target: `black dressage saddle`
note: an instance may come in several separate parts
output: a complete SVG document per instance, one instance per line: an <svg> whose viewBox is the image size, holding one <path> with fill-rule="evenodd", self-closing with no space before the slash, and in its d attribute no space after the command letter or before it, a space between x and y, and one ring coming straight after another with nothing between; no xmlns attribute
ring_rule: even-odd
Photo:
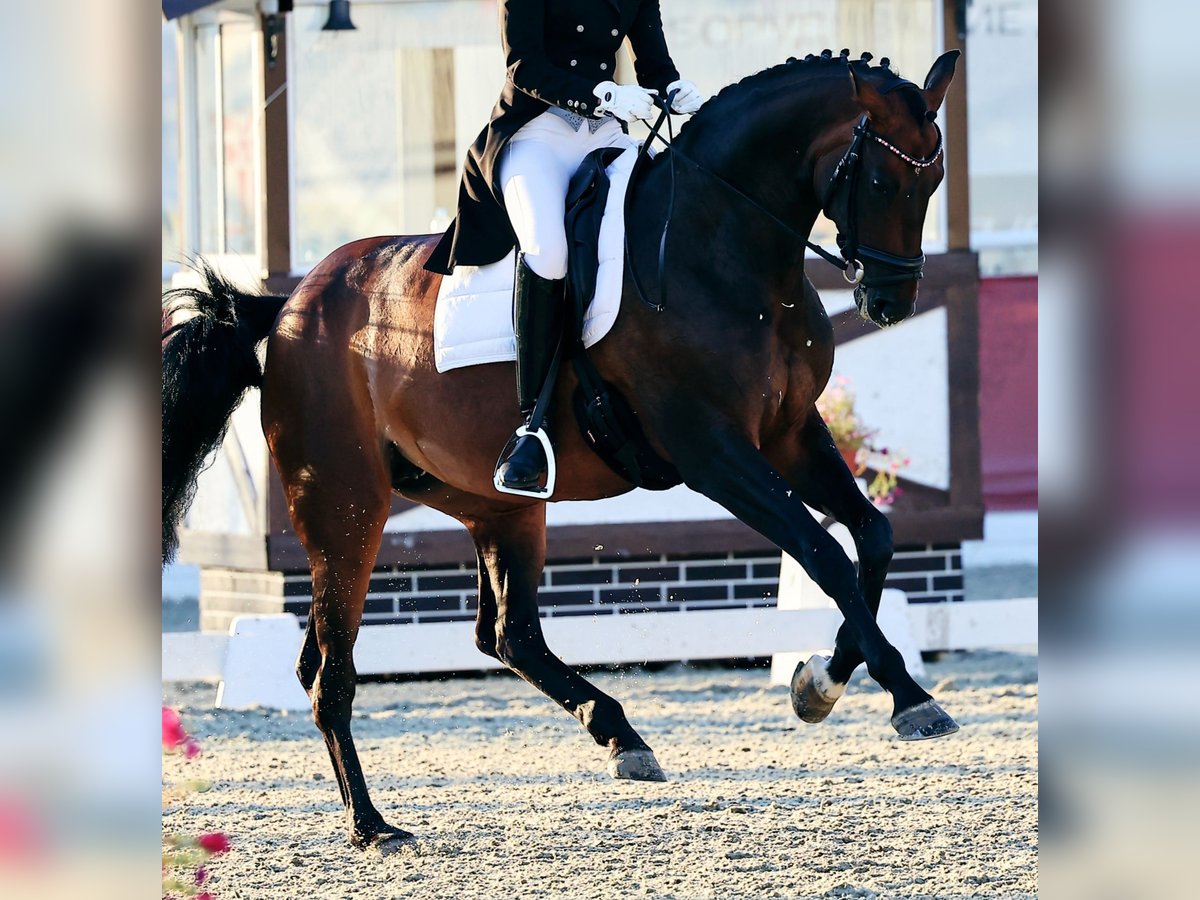
<svg viewBox="0 0 1200 900"><path fill-rule="evenodd" d="M624 151L620 148L602 148L586 156L569 183L565 216L568 255L566 347L579 381L573 400L576 419L586 441L611 469L635 485L652 490L664 490L683 482L675 468L657 455L646 438L635 413L623 396L601 377L586 354L582 339L584 313L595 292L597 278L599 233L610 190L607 167Z"/></svg>
<svg viewBox="0 0 1200 900"><path fill-rule="evenodd" d="M623 152L622 148L612 147L599 149L587 155L569 182L565 211L565 225L568 248L568 290L586 306L595 291L598 267L598 247L599 233L610 189L610 183L607 168Z"/></svg>

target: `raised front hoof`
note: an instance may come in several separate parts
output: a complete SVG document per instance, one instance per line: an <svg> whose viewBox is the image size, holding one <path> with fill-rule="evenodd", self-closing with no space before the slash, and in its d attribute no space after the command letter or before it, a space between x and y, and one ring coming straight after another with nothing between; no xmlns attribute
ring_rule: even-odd
<svg viewBox="0 0 1200 900"><path fill-rule="evenodd" d="M959 731L959 725L934 700L930 699L894 715L891 721L901 740L910 741L925 740L949 735Z"/></svg>
<svg viewBox="0 0 1200 900"><path fill-rule="evenodd" d="M657 761L653 752L647 749L621 751L610 758L607 765L608 772L615 779L624 780L665 782L667 778Z"/></svg>
<svg viewBox="0 0 1200 900"><path fill-rule="evenodd" d="M385 851L415 840L415 836L411 833L383 822L373 826L361 826L353 828L350 833L349 838L351 845L360 850L366 850L372 848L378 848Z"/></svg>
<svg viewBox="0 0 1200 900"><path fill-rule="evenodd" d="M836 684L830 678L827 670L828 658L820 655L814 655L806 662L798 666L792 677L790 690L792 707L798 717L803 721L809 723L819 723L827 717L837 701L844 692L845 686Z"/></svg>

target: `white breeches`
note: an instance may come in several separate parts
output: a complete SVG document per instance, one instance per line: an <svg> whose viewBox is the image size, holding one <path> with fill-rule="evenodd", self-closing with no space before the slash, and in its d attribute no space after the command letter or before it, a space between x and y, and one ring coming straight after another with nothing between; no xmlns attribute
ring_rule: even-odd
<svg viewBox="0 0 1200 900"><path fill-rule="evenodd" d="M570 179L588 153L604 147L635 147L637 142L624 133L616 119L609 118L593 135L584 121L577 132L566 119L548 111L530 121L513 136L502 152L499 174L506 209L527 265L539 276L549 279L563 279L567 272L567 244L564 225L565 201Z"/></svg>

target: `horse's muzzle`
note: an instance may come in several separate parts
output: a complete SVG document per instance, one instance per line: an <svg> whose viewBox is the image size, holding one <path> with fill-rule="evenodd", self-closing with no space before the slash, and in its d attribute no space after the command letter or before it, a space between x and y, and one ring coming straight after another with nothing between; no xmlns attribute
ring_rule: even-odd
<svg viewBox="0 0 1200 900"><path fill-rule="evenodd" d="M860 284L854 289L854 297L857 308L862 316L881 327L888 327L899 323L910 317L915 311L916 291L911 298L900 297L887 291Z"/></svg>

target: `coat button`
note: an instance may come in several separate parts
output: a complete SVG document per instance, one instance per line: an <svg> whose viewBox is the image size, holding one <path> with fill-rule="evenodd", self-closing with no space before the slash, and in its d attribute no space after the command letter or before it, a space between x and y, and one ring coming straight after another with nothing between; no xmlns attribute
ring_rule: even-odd
<svg viewBox="0 0 1200 900"><path fill-rule="evenodd" d="M619 33L618 29L612 29L611 34L614 37L619 35Z"/></svg>
<svg viewBox="0 0 1200 900"><path fill-rule="evenodd" d="M579 24L581 25L577 25L577 32L583 33L585 29L583 24Z"/></svg>
<svg viewBox="0 0 1200 900"><path fill-rule="evenodd" d="M570 61L570 65L573 67L577 65L577 60L573 59L571 60Z"/></svg>
<svg viewBox="0 0 1200 900"><path fill-rule="evenodd" d="M608 68L606 63L601 63L599 68L603 71L607 70L607 68Z"/></svg>

